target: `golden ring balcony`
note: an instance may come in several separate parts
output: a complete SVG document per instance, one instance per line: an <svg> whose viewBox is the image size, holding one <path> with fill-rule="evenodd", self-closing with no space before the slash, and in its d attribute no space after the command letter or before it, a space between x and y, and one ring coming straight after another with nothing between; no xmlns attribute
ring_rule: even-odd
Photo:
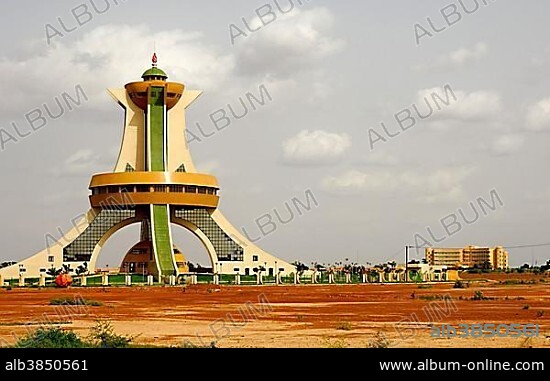
<svg viewBox="0 0 550 381"><path fill-rule="evenodd" d="M90 202L93 208L105 208L128 207L139 205L172 205L217 208L219 201L219 188L216 178L210 175L181 173L149 172L129 172L125 173L103 174L93 177L89 188L92 192Z"/></svg>
<svg viewBox="0 0 550 381"><path fill-rule="evenodd" d="M166 92L165 96L167 109L172 109L180 100L185 90L185 85L178 83L159 81L146 81L144 82L136 82L127 84L125 87L131 99L137 106L143 110L147 110L149 88L153 86L158 87L164 87Z"/></svg>

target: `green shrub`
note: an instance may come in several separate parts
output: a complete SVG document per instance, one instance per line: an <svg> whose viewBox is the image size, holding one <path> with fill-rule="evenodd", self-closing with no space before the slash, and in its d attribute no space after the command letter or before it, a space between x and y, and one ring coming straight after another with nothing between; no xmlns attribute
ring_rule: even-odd
<svg viewBox="0 0 550 381"><path fill-rule="evenodd" d="M472 300L476 301L487 300L487 299L481 291L476 291L473 296Z"/></svg>
<svg viewBox="0 0 550 381"><path fill-rule="evenodd" d="M373 339L369 340L368 344L368 348L388 348L390 344L389 340L387 338L384 333L380 332L378 332Z"/></svg>
<svg viewBox="0 0 550 381"><path fill-rule="evenodd" d="M73 332L69 331L65 331L59 328L39 328L18 341L14 346L18 348L39 348L43 349L64 348L84 348L90 346Z"/></svg>
<svg viewBox="0 0 550 381"><path fill-rule="evenodd" d="M103 303L93 300L87 300L82 298L76 297L73 298L69 297L64 297L60 298L55 298L50 300L50 305L59 305L82 306L103 306Z"/></svg>
<svg viewBox="0 0 550 381"><path fill-rule="evenodd" d="M458 289L463 289L468 287L468 284L463 282L460 280L457 280L453 286L453 288Z"/></svg>
<svg viewBox="0 0 550 381"><path fill-rule="evenodd" d="M128 336L118 335L114 333L114 329L110 321L104 320L98 320L94 326L90 329L90 333L88 339L96 346L102 348L126 348L136 338Z"/></svg>
<svg viewBox="0 0 550 381"><path fill-rule="evenodd" d="M451 299L453 298L448 295L439 295L435 294L437 295L422 295L418 297L418 299L427 301L444 300L453 300Z"/></svg>
<svg viewBox="0 0 550 381"><path fill-rule="evenodd" d="M351 331L353 329L351 323L347 322L341 322L337 325L336 329L338 330Z"/></svg>

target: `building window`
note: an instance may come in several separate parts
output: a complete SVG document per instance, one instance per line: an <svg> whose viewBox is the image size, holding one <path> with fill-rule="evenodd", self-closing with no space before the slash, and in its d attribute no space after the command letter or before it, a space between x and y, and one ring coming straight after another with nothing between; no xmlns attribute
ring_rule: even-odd
<svg viewBox="0 0 550 381"><path fill-rule="evenodd" d="M207 194L207 188L203 187L199 187L198 189L198 193L201 194Z"/></svg>
<svg viewBox="0 0 550 381"><path fill-rule="evenodd" d="M154 185L154 192L159 193L166 193L167 191L167 187L164 185Z"/></svg>
<svg viewBox="0 0 550 381"><path fill-rule="evenodd" d="M245 275L248 276L250 275L250 269L249 268L245 268Z"/></svg>
<svg viewBox="0 0 550 381"><path fill-rule="evenodd" d="M233 271L237 273L241 272L240 271L240 269L238 268L234 268L234 270Z"/></svg>
<svg viewBox="0 0 550 381"><path fill-rule="evenodd" d="M113 194L116 193L120 193L120 188L115 186L109 186L108 189L107 193Z"/></svg>
<svg viewBox="0 0 550 381"><path fill-rule="evenodd" d="M259 261L259 257L256 255L254 255L253 258L253 262L258 262Z"/></svg>
<svg viewBox="0 0 550 381"><path fill-rule="evenodd" d="M47 270L45 268L41 268L40 271L40 273L45 273Z"/></svg>
<svg viewBox="0 0 550 381"><path fill-rule="evenodd" d="M169 192L172 193L184 193L185 190L183 185L172 185L170 186L169 187Z"/></svg>
<svg viewBox="0 0 550 381"><path fill-rule="evenodd" d="M140 185L136 186L136 192L141 193L149 193L150 191L150 186L146 185Z"/></svg>
<svg viewBox="0 0 550 381"><path fill-rule="evenodd" d="M186 192L189 193L197 193L197 187L195 186L186 186Z"/></svg>
<svg viewBox="0 0 550 381"><path fill-rule="evenodd" d="M54 256L49 256L48 258L48 262L50 262L50 263L54 262Z"/></svg>

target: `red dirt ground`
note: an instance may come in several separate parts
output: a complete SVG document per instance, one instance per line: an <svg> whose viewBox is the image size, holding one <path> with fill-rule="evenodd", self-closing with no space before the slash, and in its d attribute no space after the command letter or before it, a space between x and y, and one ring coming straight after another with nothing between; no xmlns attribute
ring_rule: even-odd
<svg viewBox="0 0 550 381"><path fill-rule="evenodd" d="M0 291L0 344L8 345L43 323L61 323L62 327L74 330L84 336L97 319L110 319L118 333L136 335L136 344L169 346L208 345L214 340L219 347L364 347L382 345L401 347L517 347L521 346L550 347L550 297L549 278L540 276L504 277L484 274L468 275L462 276L470 282L469 288L454 289L453 284L419 285L394 284L390 285L250 286L189 286L184 293L181 287L132 288L46 289L17 289ZM452 324L456 326L461 323L540 324L539 338L431 338L430 325ZM76 296L104 303L98 307L57 307L49 305L51 299ZM503 278L537 282L534 284L501 284ZM471 299L476 291L481 291L488 300L475 301ZM439 300L446 295L452 296L452 304ZM413 322L397 324L405 319Z"/></svg>

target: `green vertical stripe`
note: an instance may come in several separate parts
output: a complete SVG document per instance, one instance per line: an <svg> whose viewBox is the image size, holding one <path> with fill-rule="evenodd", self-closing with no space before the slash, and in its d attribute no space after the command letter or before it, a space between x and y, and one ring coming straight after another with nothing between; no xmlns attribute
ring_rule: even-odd
<svg viewBox="0 0 550 381"><path fill-rule="evenodd" d="M164 87L151 87L149 100L150 110L149 122L150 152L149 151L151 165L149 170L155 172L162 172L166 171L165 155L165 133L164 129L165 115L164 109L165 101ZM151 218L153 221L153 245L155 252L158 267L160 272L159 276L175 275L176 271L173 259L173 248L170 236L170 219L168 205L151 205Z"/></svg>
<svg viewBox="0 0 550 381"><path fill-rule="evenodd" d="M173 260L173 250L170 238L170 228L168 206L164 205L152 205L152 209L151 216L153 220L154 229L153 232L155 253L158 262L157 264L161 272L161 275L175 275L176 271Z"/></svg>
<svg viewBox="0 0 550 381"><path fill-rule="evenodd" d="M164 110L164 93L165 89L162 87L151 87L150 92L150 97L149 101L150 107L150 124L149 128L150 132L150 150L149 154L151 159L151 166L150 171L165 171L164 153L165 149L164 130L164 121L165 117Z"/></svg>

